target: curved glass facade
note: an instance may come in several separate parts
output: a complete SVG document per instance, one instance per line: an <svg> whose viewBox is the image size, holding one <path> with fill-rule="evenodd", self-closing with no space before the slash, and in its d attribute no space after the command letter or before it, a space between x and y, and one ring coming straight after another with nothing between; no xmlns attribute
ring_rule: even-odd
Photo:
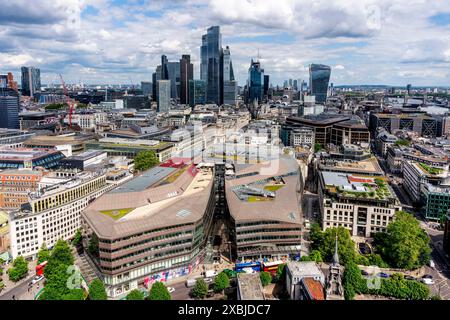
<svg viewBox="0 0 450 320"><path fill-rule="evenodd" d="M327 98L328 87L330 79L331 73L331 69L329 66L316 64L311 64L309 68L310 76L310 86L311 94L315 96L317 103L325 103Z"/></svg>

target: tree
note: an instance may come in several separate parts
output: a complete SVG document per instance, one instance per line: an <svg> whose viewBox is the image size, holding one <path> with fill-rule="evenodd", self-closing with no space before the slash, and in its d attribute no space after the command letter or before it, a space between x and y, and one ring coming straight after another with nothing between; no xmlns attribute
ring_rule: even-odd
<svg viewBox="0 0 450 320"><path fill-rule="evenodd" d="M146 150L148 151L142 151L138 153L134 160L135 165L135 169L138 171L144 171L149 169L153 167L159 163L159 161L154 151L150 150Z"/></svg>
<svg viewBox="0 0 450 320"><path fill-rule="evenodd" d="M208 286L204 280L202 279L198 279L193 287L191 292L193 297L200 299L201 299L205 298L208 292Z"/></svg>
<svg viewBox="0 0 450 320"><path fill-rule="evenodd" d="M82 236L81 231L81 229L78 229L76 232L76 233L72 241L72 245L75 246L76 246L81 243Z"/></svg>
<svg viewBox="0 0 450 320"><path fill-rule="evenodd" d="M323 232L319 224L318 223L315 223L311 224L311 227L309 235L309 239L311 242L311 248L313 249L317 249L321 247L323 243Z"/></svg>
<svg viewBox="0 0 450 320"><path fill-rule="evenodd" d="M78 289L73 289L69 291L70 292L62 296L62 300L85 300L85 295L84 290L76 288Z"/></svg>
<svg viewBox="0 0 450 320"><path fill-rule="evenodd" d="M144 300L144 295L140 290L136 289L134 289L126 296L126 300Z"/></svg>
<svg viewBox="0 0 450 320"><path fill-rule="evenodd" d="M45 261L49 261L48 260L50 256L50 252L48 249L46 244L44 242L38 252L37 259L38 257L37 263L39 264Z"/></svg>
<svg viewBox="0 0 450 320"><path fill-rule="evenodd" d="M107 300L107 295L104 284L100 279L96 278L90 283L89 288L89 299L92 300Z"/></svg>
<svg viewBox="0 0 450 320"><path fill-rule="evenodd" d="M229 278L227 274L223 272L222 272L218 274L218 275L215 279L214 284L214 288L216 292L221 292L225 289L229 287L230 283L230 282Z"/></svg>
<svg viewBox="0 0 450 320"><path fill-rule="evenodd" d="M390 266L409 270L421 267L429 262L431 253L430 240L425 231L421 228L419 223L415 217L408 213L400 211L396 215L394 221L389 224L387 230L386 235L376 237L375 247L380 253L383 259L387 261Z"/></svg>
<svg viewBox="0 0 450 320"><path fill-rule="evenodd" d="M363 293L367 292L367 283L362 277L360 269L357 266L355 262L349 261L346 265L344 272L343 281L344 292L344 296L346 300L353 300L355 295L358 293Z"/></svg>
<svg viewBox="0 0 450 320"><path fill-rule="evenodd" d="M95 257L98 257L99 255L99 240L95 233L94 232L91 236L91 237L88 244L88 252Z"/></svg>
<svg viewBox="0 0 450 320"><path fill-rule="evenodd" d="M272 275L268 272L261 272L260 274L260 278L261 282L264 287L271 283L272 279Z"/></svg>
<svg viewBox="0 0 450 320"><path fill-rule="evenodd" d="M322 144L318 143L317 142L314 146L314 152L318 152L322 150L323 148Z"/></svg>
<svg viewBox="0 0 450 320"><path fill-rule="evenodd" d="M354 261L356 254L355 249L355 245L348 230L342 227L336 228L330 228L323 232L323 239L321 244L318 250L320 251L321 255L325 261L332 261L335 249L336 233L338 237L338 252L341 264L345 265L348 261Z"/></svg>
<svg viewBox="0 0 450 320"><path fill-rule="evenodd" d="M74 259L70 248L68 244L65 240L61 239L57 241L57 242L53 248L51 254L50 259L58 261L58 262L68 266L73 265L74 261Z"/></svg>
<svg viewBox="0 0 450 320"><path fill-rule="evenodd" d="M28 263L22 256L18 256L13 262L12 266L13 267L8 270L9 279L12 281L16 282L25 277L28 273Z"/></svg>
<svg viewBox="0 0 450 320"><path fill-rule="evenodd" d="M285 279L285 268L286 264L280 264L277 268L276 275L277 281L284 281Z"/></svg>
<svg viewBox="0 0 450 320"><path fill-rule="evenodd" d="M171 300L171 296L168 290L165 285L161 282L158 281L153 284L150 290L148 300Z"/></svg>

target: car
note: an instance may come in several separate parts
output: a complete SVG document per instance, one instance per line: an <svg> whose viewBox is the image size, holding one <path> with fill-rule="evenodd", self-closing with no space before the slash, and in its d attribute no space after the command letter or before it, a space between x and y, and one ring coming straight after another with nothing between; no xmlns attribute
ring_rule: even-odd
<svg viewBox="0 0 450 320"><path fill-rule="evenodd" d="M167 287L168 292L171 293L175 292L175 288L171 287Z"/></svg>
<svg viewBox="0 0 450 320"><path fill-rule="evenodd" d="M207 283L212 283L213 279L211 278L204 278L204 281Z"/></svg>
<svg viewBox="0 0 450 320"><path fill-rule="evenodd" d="M34 277L31 281L30 285L33 285L39 282L44 279L44 276L42 275L38 275Z"/></svg>
<svg viewBox="0 0 450 320"><path fill-rule="evenodd" d="M429 274L424 274L426 275L422 276L422 279L433 279L433 276Z"/></svg>
<svg viewBox="0 0 450 320"><path fill-rule="evenodd" d="M390 277L389 274L388 274L381 272L377 274L378 277L383 278L389 278Z"/></svg>
<svg viewBox="0 0 450 320"><path fill-rule="evenodd" d="M403 279L408 280L416 280L416 278L409 275L407 275L403 277L405 278Z"/></svg>
<svg viewBox="0 0 450 320"><path fill-rule="evenodd" d="M433 279L427 278L423 278L422 281L424 284L431 285L435 284L435 281Z"/></svg>
<svg viewBox="0 0 450 320"><path fill-rule="evenodd" d="M365 276L368 276L369 274L367 271L363 270L361 270L361 274Z"/></svg>

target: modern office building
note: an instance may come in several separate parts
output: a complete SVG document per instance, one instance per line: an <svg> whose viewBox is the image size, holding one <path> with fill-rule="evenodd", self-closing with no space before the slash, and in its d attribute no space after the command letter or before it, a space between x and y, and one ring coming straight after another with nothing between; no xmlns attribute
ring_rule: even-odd
<svg viewBox="0 0 450 320"><path fill-rule="evenodd" d="M269 84L270 79L269 75L264 75L264 79L263 92L264 97L267 97L268 95L270 83Z"/></svg>
<svg viewBox="0 0 450 320"><path fill-rule="evenodd" d="M370 237L377 232L385 232L389 223L393 220L396 212L401 210L401 205L395 194L387 183L386 178L336 172L328 172L324 171L319 173L319 205L322 218L322 229L325 230L329 228L339 227L343 227L349 230L352 236Z"/></svg>
<svg viewBox="0 0 450 320"><path fill-rule="evenodd" d="M161 65L157 66L155 71L152 75L152 100L157 102L158 100L158 89L157 82L160 80L164 80L162 79L161 78Z"/></svg>
<svg viewBox="0 0 450 320"><path fill-rule="evenodd" d="M423 196L424 202L424 208L425 218L436 221L441 221L446 218L450 209L450 184L442 185L434 185L430 183L425 183L422 187Z"/></svg>
<svg viewBox="0 0 450 320"><path fill-rule="evenodd" d="M180 85L181 75L180 62L166 62L166 67L168 78L167 78L170 82L170 97L176 101L178 101L178 100L180 96Z"/></svg>
<svg viewBox="0 0 450 320"><path fill-rule="evenodd" d="M0 128L15 129L19 129L20 126L19 121L19 97L15 96L0 96Z"/></svg>
<svg viewBox="0 0 450 320"><path fill-rule="evenodd" d="M4 147L15 148L23 146L23 142L32 137L36 134L34 133L12 129L4 129L0 128L0 147Z"/></svg>
<svg viewBox="0 0 450 320"><path fill-rule="evenodd" d="M294 257L300 255L302 227L300 202L303 190L303 186L300 169L295 159L280 154L278 158L253 164L234 164L233 169L228 169L226 173L225 186L226 200L234 229L231 236L236 239L236 257L240 261L268 258L278 260L289 257Z"/></svg>
<svg viewBox="0 0 450 320"><path fill-rule="evenodd" d="M190 101L189 96L190 91L189 88L189 84L192 79L193 81L193 64L192 64L190 59L190 55L183 55L180 61L180 96L180 103L183 104L189 104Z"/></svg>
<svg viewBox="0 0 450 320"><path fill-rule="evenodd" d="M141 84L141 86L142 94L147 97L152 94L152 83L150 82L146 82L142 81Z"/></svg>
<svg viewBox="0 0 450 320"><path fill-rule="evenodd" d="M223 51L222 60L222 94L221 92L222 99L221 104L236 105L237 87L237 83L235 80L230 50L227 45Z"/></svg>
<svg viewBox="0 0 450 320"><path fill-rule="evenodd" d="M158 97L157 112L167 112L170 110L171 100L171 81L169 80L158 80L157 84L158 90Z"/></svg>
<svg viewBox="0 0 450 320"><path fill-rule="evenodd" d="M444 220L444 228L443 247L444 251L448 254L450 254L450 210L449 210Z"/></svg>
<svg viewBox="0 0 450 320"><path fill-rule="evenodd" d="M193 107L198 104L205 104L206 102L206 82L203 80L190 80L189 83L189 104L192 108Z"/></svg>
<svg viewBox="0 0 450 320"><path fill-rule="evenodd" d="M54 149L37 149L17 148L12 149L0 149L0 169L20 169L25 168L30 169L34 169L37 167L41 167L47 169L54 168L58 166L60 161L65 156L61 152Z"/></svg>
<svg viewBox="0 0 450 320"><path fill-rule="evenodd" d="M200 78L206 82L206 98L208 103L215 103L220 106L222 100L221 93L221 82L222 70L221 66L222 54L222 40L219 26L213 26L208 28L206 34L202 36L202 45L200 49L201 57L200 74Z"/></svg>
<svg viewBox="0 0 450 320"><path fill-rule="evenodd" d="M370 130L374 136L379 128L384 128L388 132L392 134L399 130L410 131L415 132L419 135L425 137L436 137L438 132L438 120L426 114L420 113L407 113L395 114L373 113L370 116Z"/></svg>
<svg viewBox="0 0 450 320"><path fill-rule="evenodd" d="M9 212L10 230L11 252L14 259L20 255L24 257L36 257L38 251L44 242L49 249L60 239L68 240L72 238L81 226L81 212L96 198L105 192L110 188L106 181L106 174L98 172L83 172L74 176L68 177L45 177L41 179L40 184L46 184L35 193L31 193L28 202L22 205L20 210L13 211Z"/></svg>
<svg viewBox="0 0 450 320"><path fill-rule="evenodd" d="M107 193L91 204L83 213L84 241L85 247L89 247L89 243L97 243L96 249L89 252L102 275L109 297L119 297L138 287L141 283L151 284L157 281L166 281L189 274L203 259L205 252L205 245L211 230L215 199L214 176L212 167L197 167L192 164L171 162L153 168L123 185Z"/></svg>
<svg viewBox="0 0 450 320"><path fill-rule="evenodd" d="M27 96L34 97L35 93L40 91L41 87L40 70L39 68L31 67L22 67L21 70L22 77L21 90L23 95Z"/></svg>
<svg viewBox="0 0 450 320"><path fill-rule="evenodd" d="M331 68L329 66L317 64L311 64L309 67L309 72L310 78L309 83L311 94L316 97L316 102L321 103L325 103L327 98L329 81L330 81L331 72Z"/></svg>
<svg viewBox="0 0 450 320"><path fill-rule="evenodd" d="M259 104L263 99L264 87L264 69L262 69L259 61L255 61L251 60L251 64L248 73L248 77L247 84L248 92L247 103L252 103L256 100Z"/></svg>

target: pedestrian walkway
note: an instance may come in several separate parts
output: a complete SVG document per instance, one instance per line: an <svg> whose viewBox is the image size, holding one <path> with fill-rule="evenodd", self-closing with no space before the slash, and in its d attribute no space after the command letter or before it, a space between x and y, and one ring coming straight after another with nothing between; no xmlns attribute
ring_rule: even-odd
<svg viewBox="0 0 450 320"><path fill-rule="evenodd" d="M85 280L88 284L93 280L96 278L100 278L101 280L101 276L93 265L92 266L93 262L89 260L89 256L88 258L84 253L79 254L76 249L77 248L73 248L72 251L73 257L74 255L75 264L79 269Z"/></svg>

